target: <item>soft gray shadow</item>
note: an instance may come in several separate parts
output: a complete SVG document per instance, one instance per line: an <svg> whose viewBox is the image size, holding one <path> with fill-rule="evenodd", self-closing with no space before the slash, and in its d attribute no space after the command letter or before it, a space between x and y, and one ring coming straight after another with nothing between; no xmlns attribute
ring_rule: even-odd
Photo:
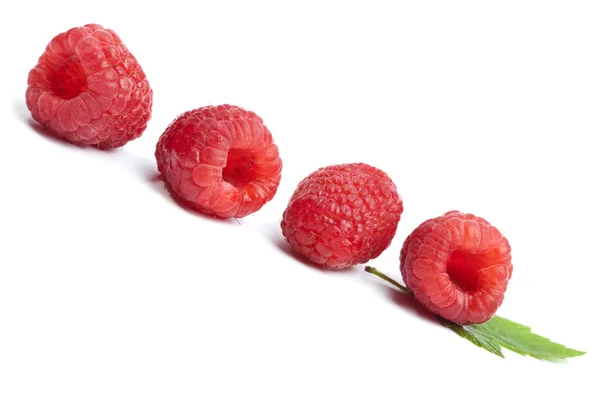
<svg viewBox="0 0 600 400"><path fill-rule="evenodd" d="M339 270L335 269L327 269L313 263L303 256L293 251L291 247L282 234L279 224L269 223L268 226L268 233L266 233L267 240L274 245L274 247L283 253L309 268L320 272L334 274L351 274L356 272L355 268L361 268L356 266L355 266Z"/></svg>
<svg viewBox="0 0 600 400"><path fill-rule="evenodd" d="M387 295L390 300L396 304L416 315L437 325L439 325L433 313L426 309L422 304L417 301L411 296L405 294L394 288L387 287Z"/></svg>
<svg viewBox="0 0 600 400"><path fill-rule="evenodd" d="M50 142L67 147L78 147L56 136L51 133L42 125L33 119L24 104L18 104L18 102L15 102L15 109L16 113L21 121L29 128L34 132L47 141ZM21 109L23 107L26 109L24 114Z"/></svg>
<svg viewBox="0 0 600 400"><path fill-rule="evenodd" d="M28 109L24 100L14 98L13 101L13 110L15 114L20 120L25 121L29 119L31 119L31 115Z"/></svg>
<svg viewBox="0 0 600 400"><path fill-rule="evenodd" d="M162 196L168 201L194 217L206 220L214 221L229 225L238 226L242 224L241 221L235 218L231 218L225 219L214 216L207 215L192 208L186 203L181 200L178 196L173 193L168 185L167 186L158 172L155 167L154 168L145 170L144 178L151 188Z"/></svg>
<svg viewBox="0 0 600 400"><path fill-rule="evenodd" d="M91 146L80 146L69 142L52 134L48 129L33 119L30 112L27 108L25 103L23 100L13 99L13 110L18 119L20 120L34 132L47 141L66 147L83 149L108 153L114 150L100 150Z"/></svg>
<svg viewBox="0 0 600 400"><path fill-rule="evenodd" d="M419 317L436 325L440 325L436 319L434 314L427 309L412 296L400 291L396 288L392 287L387 283L374 275L364 272L369 278L369 280L373 280L391 302Z"/></svg>

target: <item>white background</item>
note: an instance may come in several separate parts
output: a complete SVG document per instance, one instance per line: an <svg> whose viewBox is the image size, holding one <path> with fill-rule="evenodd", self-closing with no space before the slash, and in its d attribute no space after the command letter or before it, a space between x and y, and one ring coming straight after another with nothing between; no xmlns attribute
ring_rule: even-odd
<svg viewBox="0 0 600 400"><path fill-rule="evenodd" d="M600 5L594 1L530 1L315 2L231 3L218 1L131 3L103 0L86 2L19 1L0 15L1 65L0 230L0 399L304 399L513 398L567 396L579 399L599 399L598 376L599 244L598 145L600 98ZM585 356L554 365L506 352L506 359L495 357L433 322L430 317L357 267L345 273L321 272L291 256L279 230L279 219L297 183L316 168L338 162L369 162L387 172L397 185L406 205L395 239L385 254L369 263L399 279L398 256L404 238L422 221L456 208L489 219L509 240L513 249L514 274L499 314L525 324L551 339L588 352ZM27 74L53 35L91 21L114 29L141 63L154 91L153 116L143 137L111 153L74 147L44 136L30 118L24 102ZM272 132L285 165L277 197L254 215L240 220L221 221L191 213L175 204L157 179L153 148L160 134L178 114L203 105L233 103L259 113Z"/></svg>

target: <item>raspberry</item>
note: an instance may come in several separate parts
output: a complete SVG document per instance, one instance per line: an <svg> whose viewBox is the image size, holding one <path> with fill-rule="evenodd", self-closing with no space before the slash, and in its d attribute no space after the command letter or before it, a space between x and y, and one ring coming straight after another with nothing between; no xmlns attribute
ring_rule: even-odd
<svg viewBox="0 0 600 400"><path fill-rule="evenodd" d="M319 266L331 269L340 269L378 257L390 244L395 234L403 208L403 203L392 180L381 170L361 163L328 166L317 170L304 179L298 186L290 200L281 222L281 226L284 236L294 250Z"/></svg>
<svg viewBox="0 0 600 400"><path fill-rule="evenodd" d="M152 92L145 75L134 56L130 53L115 32L96 24L90 24L71 29L54 37L38 60L38 64L29 72L26 96L26 104L34 119L46 127L52 134L69 142L84 146L89 145L104 149L119 147L142 134L151 116Z"/></svg>
<svg viewBox="0 0 600 400"><path fill-rule="evenodd" d="M427 220L418 227L408 236L403 245L400 258L400 268L404 281L413 292L416 299L435 314L453 322L465 325L485 322L491 318L501 304L510 278L512 274L511 249L508 242L497 229L482 218L456 211L451 211L437 218Z"/></svg>
<svg viewBox="0 0 600 400"><path fill-rule="evenodd" d="M282 163L277 146L273 142L272 136L260 117L253 112L231 105L205 107L186 112L173 121L159 139L155 152L158 168L168 188L174 196L190 207L207 214L223 218L234 217L243 217L258 210L275 195L281 178Z"/></svg>

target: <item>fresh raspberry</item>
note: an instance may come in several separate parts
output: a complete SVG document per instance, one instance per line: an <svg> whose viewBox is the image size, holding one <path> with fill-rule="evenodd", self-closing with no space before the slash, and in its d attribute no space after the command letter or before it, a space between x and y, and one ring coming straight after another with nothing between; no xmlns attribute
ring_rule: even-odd
<svg viewBox="0 0 600 400"><path fill-rule="evenodd" d="M82 146L90 145L103 149L116 148L141 135L151 117L152 91L144 73L134 56L130 53L115 32L96 24L89 24L84 26L71 29L54 37L38 60L38 64L29 72L26 96L26 103L34 119L43 125L57 137Z"/></svg>
<svg viewBox="0 0 600 400"><path fill-rule="evenodd" d="M390 244L395 234L403 208L403 203L392 180L381 170L361 163L328 166L317 170L301 181L290 200L281 222L281 226L284 236L294 250L322 268L341 269L378 257Z"/></svg>
<svg viewBox="0 0 600 400"><path fill-rule="evenodd" d="M508 242L497 229L482 218L456 211L451 211L437 218L427 220L418 227L408 236L403 245L400 258L400 268L404 281L413 292L416 299L434 313L453 322L465 325L485 322L491 318L501 304L510 278L512 274L511 249Z"/></svg>
<svg viewBox="0 0 600 400"><path fill-rule="evenodd" d="M258 210L275 195L281 178L282 163L277 146L273 142L272 136L260 117L253 112L231 105L205 107L186 112L173 121L160 138L155 151L158 168L172 194L185 204L204 213L222 218L246 216Z"/></svg>

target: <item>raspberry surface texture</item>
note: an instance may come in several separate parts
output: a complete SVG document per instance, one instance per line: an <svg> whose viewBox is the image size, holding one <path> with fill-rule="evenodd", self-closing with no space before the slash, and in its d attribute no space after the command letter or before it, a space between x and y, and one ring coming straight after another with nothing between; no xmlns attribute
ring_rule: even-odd
<svg viewBox="0 0 600 400"><path fill-rule="evenodd" d="M71 29L54 37L39 58L37 65L29 72L26 93L26 103L34 120L45 126L50 133L69 142L83 146L94 146L104 150L119 147L142 134L151 116L152 100L152 91L141 67L114 31L95 24L89 24L84 26Z"/></svg>
<svg viewBox="0 0 600 400"><path fill-rule="evenodd" d="M257 114L232 105L206 106L186 112L173 121L159 139L155 154L158 168L168 188L174 196L188 206L201 212L222 218L243 217L255 212L274 197L281 179L282 161L279 155L278 147L274 144L271 133Z"/></svg>
<svg viewBox="0 0 600 400"><path fill-rule="evenodd" d="M368 261L379 256L390 244L395 234L403 209L403 203L394 183L383 171L363 163L355 163L329 166L317 170L301 181L291 198L282 218L281 227L284 236L294 251L309 259L313 263L327 269L340 269Z"/></svg>
<svg viewBox="0 0 600 400"><path fill-rule="evenodd" d="M476 216L455 211L451 211L439 217L425 221L408 236L403 245L400 257L400 269L405 283L413 292L416 299L432 312L450 321L465 325L485 322L493 316L502 302L510 278L512 274L511 249L508 242L497 229L484 219Z"/></svg>

